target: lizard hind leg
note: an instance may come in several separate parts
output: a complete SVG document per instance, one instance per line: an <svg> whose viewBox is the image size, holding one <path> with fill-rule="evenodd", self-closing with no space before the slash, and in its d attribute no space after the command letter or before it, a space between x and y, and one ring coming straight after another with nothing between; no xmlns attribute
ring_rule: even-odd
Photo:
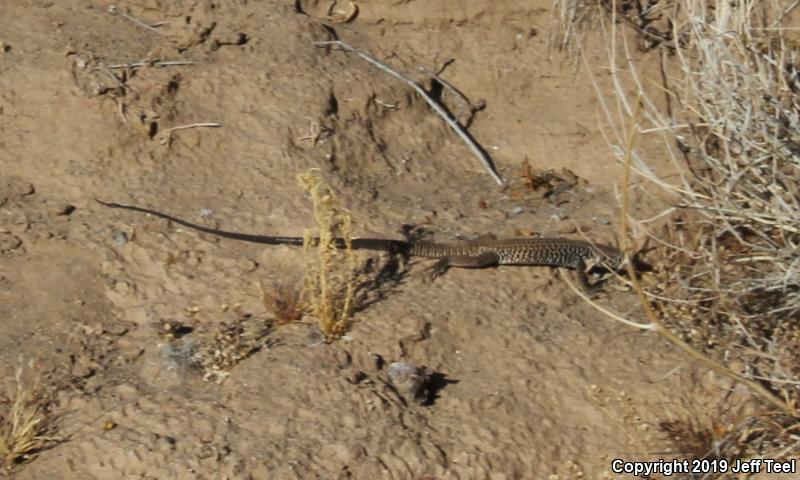
<svg viewBox="0 0 800 480"><path fill-rule="evenodd" d="M587 272L587 268L584 262L581 260L574 270L579 282L579 285L581 289L585 294L590 295L598 291L600 286L597 284L594 285L590 284Z"/></svg>
<svg viewBox="0 0 800 480"><path fill-rule="evenodd" d="M606 277L602 277L593 283L590 283L589 278L589 273L594 266L589 265L583 260L579 260L574 270L579 282L581 288L584 293L588 295L593 295L601 291Z"/></svg>
<svg viewBox="0 0 800 480"><path fill-rule="evenodd" d="M456 255L446 256L438 260L430 269L430 275L432 281L444 274L450 267L465 268L485 268L499 265L500 258L496 252L484 252L477 255Z"/></svg>

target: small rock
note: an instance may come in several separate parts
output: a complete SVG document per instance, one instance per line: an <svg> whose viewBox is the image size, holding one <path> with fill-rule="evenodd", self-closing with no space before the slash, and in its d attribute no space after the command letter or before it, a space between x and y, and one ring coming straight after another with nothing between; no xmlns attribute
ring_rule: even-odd
<svg viewBox="0 0 800 480"><path fill-rule="evenodd" d="M324 334L316 323L311 325L307 334L306 346L311 347L317 347L326 344L326 338Z"/></svg>
<svg viewBox="0 0 800 480"><path fill-rule="evenodd" d="M20 197L32 195L36 192L34 185L30 183L26 182L21 182L10 185L11 191L12 194Z"/></svg>
<svg viewBox="0 0 800 480"><path fill-rule="evenodd" d="M114 231L112 235L112 239L115 244L119 246L122 246L128 243L129 239L128 235L126 232L120 231Z"/></svg>
<svg viewBox="0 0 800 480"><path fill-rule="evenodd" d="M142 356L145 352L145 348L141 346L130 346L130 348L126 348L121 351L119 358L122 364L128 364L133 362Z"/></svg>
<svg viewBox="0 0 800 480"><path fill-rule="evenodd" d="M110 289L119 294L124 295L128 295L135 291L133 285L123 280L112 280L112 284L110 285Z"/></svg>
<svg viewBox="0 0 800 480"><path fill-rule="evenodd" d="M15 250L22 246L22 240L14 235L4 233L0 233L0 253L7 253Z"/></svg>
<svg viewBox="0 0 800 480"><path fill-rule="evenodd" d="M71 372L73 376L79 378L84 379L92 377L96 372L96 370L93 365L89 362L81 361L73 366Z"/></svg>
<svg viewBox="0 0 800 480"><path fill-rule="evenodd" d="M237 267L244 273L251 273L256 270L257 270L259 266L258 262L248 258L240 258L237 262Z"/></svg>
<svg viewBox="0 0 800 480"><path fill-rule="evenodd" d="M178 341L168 343L162 347L161 355L169 370L180 370L193 368L198 365L198 345L192 340L179 339Z"/></svg>
<svg viewBox="0 0 800 480"><path fill-rule="evenodd" d="M113 323L103 327L103 331L111 335L120 337L125 335L129 332L129 328L127 326L116 323Z"/></svg>
<svg viewBox="0 0 800 480"><path fill-rule="evenodd" d="M365 372L358 370L347 376L345 376L345 380L349 383L355 385L359 384L363 382L369 378Z"/></svg>
<svg viewBox="0 0 800 480"><path fill-rule="evenodd" d="M55 214L58 216L65 216L69 215L74 212L76 209L75 205L69 204L64 204L56 209Z"/></svg>
<svg viewBox="0 0 800 480"><path fill-rule="evenodd" d="M336 360L338 368L345 368L352 363L352 357L350 353L344 350L342 350L336 353Z"/></svg>
<svg viewBox="0 0 800 480"><path fill-rule="evenodd" d="M371 353L370 356L372 357L375 370L382 370L384 366L385 362L381 355L380 355L376 353Z"/></svg>
<svg viewBox="0 0 800 480"><path fill-rule="evenodd" d="M573 224L560 223L553 231L553 233L558 234L573 234L577 232L577 227Z"/></svg>
<svg viewBox="0 0 800 480"><path fill-rule="evenodd" d="M388 366L388 375L391 382L400 394L408 401L412 401L418 403L425 403L428 399L430 395L429 385L431 372L426 367L417 367L401 362L394 362Z"/></svg>
<svg viewBox="0 0 800 480"><path fill-rule="evenodd" d="M579 183L580 179L574 172L566 168L562 168L561 173L560 171L561 180L565 183L570 187L576 186Z"/></svg>

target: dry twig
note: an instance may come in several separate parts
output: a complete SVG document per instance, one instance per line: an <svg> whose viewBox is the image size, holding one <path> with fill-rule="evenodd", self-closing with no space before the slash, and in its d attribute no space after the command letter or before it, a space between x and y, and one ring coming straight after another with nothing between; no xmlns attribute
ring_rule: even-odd
<svg viewBox="0 0 800 480"><path fill-rule="evenodd" d="M483 166L496 182L501 186L505 186L506 182L497 172L491 160L488 155L462 126L448 114L446 110L437 102L415 81L393 69L384 63L342 41L337 40L333 41L313 42L313 45L320 46L330 46L334 45L338 46L344 50L355 54L376 67L408 85L422 97L433 109L467 145Z"/></svg>
<svg viewBox="0 0 800 480"><path fill-rule="evenodd" d="M108 12L113 15L119 15L126 19L131 21L148 30L155 33L160 33L156 27L163 26L167 22L161 22L154 24L148 24L124 12L121 12L116 5L109 5Z"/></svg>
<svg viewBox="0 0 800 480"><path fill-rule="evenodd" d="M173 132L186 129L199 128L220 128L223 126L219 123L207 122L209 123L197 123L184 125L168 128L163 131L163 137L161 141L162 144L166 144L171 143L172 135Z"/></svg>
<svg viewBox="0 0 800 480"><path fill-rule="evenodd" d="M183 61L179 60L163 61L143 61L124 64L119 64L105 65L104 68L111 69L131 68L146 67L144 66L153 67L182 66L187 65L193 65L197 63L193 61Z"/></svg>

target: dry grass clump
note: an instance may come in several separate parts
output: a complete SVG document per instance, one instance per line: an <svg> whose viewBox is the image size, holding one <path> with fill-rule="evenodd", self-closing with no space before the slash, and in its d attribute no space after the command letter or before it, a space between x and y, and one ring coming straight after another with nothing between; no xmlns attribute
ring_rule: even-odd
<svg viewBox="0 0 800 480"><path fill-rule="evenodd" d="M794 443L781 427L756 416L749 416L727 424L712 423L714 419L707 415L665 419L658 423L658 428L665 436L664 440L671 446L670 453L681 459L722 460L727 462L726 468L730 468L739 460L744 460L753 456L764 456L771 459L773 455L779 455L779 458L786 459L791 452L783 446ZM699 479L730 478L729 473L718 471L694 476Z"/></svg>
<svg viewBox="0 0 800 480"><path fill-rule="evenodd" d="M177 358L182 352L201 368L204 380L220 383L229 375L231 370L238 364L263 348L269 342L270 324L247 315L243 315L232 321L222 323L202 338L196 343L184 343L180 346L171 348L170 355L173 359Z"/></svg>
<svg viewBox="0 0 800 480"><path fill-rule="evenodd" d="M308 305L318 320L321 330L329 341L343 334L349 326L352 313L356 281L356 261L352 249L352 220L348 213L337 206L334 193L312 169L298 176L298 181L302 187L310 196L313 202L314 214L319 230L319 237L313 237L310 230L306 230L304 236L304 249L305 267L304 286Z"/></svg>
<svg viewBox="0 0 800 480"><path fill-rule="evenodd" d="M729 395L724 395L721 399L718 392L711 391L709 385L694 377L690 394L668 399L662 403L663 411L649 415L657 418L655 425L659 440L659 451L678 459L723 460L732 466L737 459L745 459L746 451L744 439L756 439L754 430L759 422L745 411L750 407L740 401L733 401Z"/></svg>
<svg viewBox="0 0 800 480"><path fill-rule="evenodd" d="M303 284L298 277L297 279L291 278L272 282L271 287L267 288L261 282L259 285L261 299L264 306L272 315L274 322L279 325L283 325L300 321L307 310L305 300L303 294Z"/></svg>
<svg viewBox="0 0 800 480"><path fill-rule="evenodd" d="M574 0L555 0L555 14L561 28L554 30L555 34L551 40L560 48L573 53L578 53L586 31L602 22L603 14L613 14L615 22L623 22L638 33L637 46L639 50L650 50L661 46L674 53L675 44L684 45L686 38L686 31L677 29L672 21L681 10L683 0L602 0L596 1Z"/></svg>
<svg viewBox="0 0 800 480"><path fill-rule="evenodd" d="M644 193L654 185L661 189L668 203L660 214L644 219L626 218L636 236L649 237L655 249L651 258L656 268L642 301L677 338L729 369L775 408L741 421L736 438L744 455L773 455L785 458L800 452L800 412L796 409L800 396L800 167L800 71L797 42L786 20L795 3L783 7L774 2L706 2L702 0L663 0L647 3L648 15L657 12L669 27L659 66L639 64L619 20L625 18L616 1L606 10L610 16L595 19L603 26L610 63L612 92L604 92L594 83L602 102L607 136L616 155L645 181ZM561 30L570 34L592 8L582 0L568 0L561 3L562 18L570 23ZM655 173L650 158L667 158L673 168L669 176ZM633 35L640 40L645 33L638 27ZM685 432L698 430L685 423Z"/></svg>
<svg viewBox="0 0 800 480"><path fill-rule="evenodd" d="M0 395L0 468L8 470L15 466L32 460L41 451L53 445L59 440L55 435L58 419L57 415L53 412L54 392L44 386L39 375L30 383L24 379L25 369L21 365L16 371L14 389L5 396ZM28 366L29 371L35 369L32 361Z"/></svg>
<svg viewBox="0 0 800 480"><path fill-rule="evenodd" d="M730 469L737 461L761 456L784 455L789 451L783 446L793 444L791 433L762 415L762 411L757 402L747 400L749 393L746 389L736 388L719 392L721 384L709 374L699 376L691 375L691 379L678 395L662 400L649 408L646 417L657 419L646 423L656 428L652 432L656 435L645 440L649 444L656 444L657 458L694 459L715 462L719 471L678 476L679 479L709 479L740 478L731 474ZM645 412L637 409L637 418ZM770 453L758 455L758 451Z"/></svg>

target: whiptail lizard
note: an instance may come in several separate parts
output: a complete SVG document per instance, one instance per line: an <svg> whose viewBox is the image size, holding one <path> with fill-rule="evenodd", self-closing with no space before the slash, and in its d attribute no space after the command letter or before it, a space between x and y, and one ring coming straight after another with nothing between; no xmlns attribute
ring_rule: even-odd
<svg viewBox="0 0 800 480"><path fill-rule="evenodd" d="M592 290L586 274L596 266L601 266L614 272L621 267L624 257L618 249L607 245L596 245L586 241L562 238L533 238L483 239L454 243L442 243L423 240L413 241L373 238L355 238L351 240L351 249L383 251L404 255L440 259L432 269L433 277L441 275L450 267L473 268L483 268L504 265L561 267L575 270L582 286L587 290ZM137 206L97 201L107 207L146 213L198 231L225 238L261 244L303 246L303 237L266 236L225 231L196 224L153 210ZM344 238L334 238L334 245L338 248L346 248Z"/></svg>

